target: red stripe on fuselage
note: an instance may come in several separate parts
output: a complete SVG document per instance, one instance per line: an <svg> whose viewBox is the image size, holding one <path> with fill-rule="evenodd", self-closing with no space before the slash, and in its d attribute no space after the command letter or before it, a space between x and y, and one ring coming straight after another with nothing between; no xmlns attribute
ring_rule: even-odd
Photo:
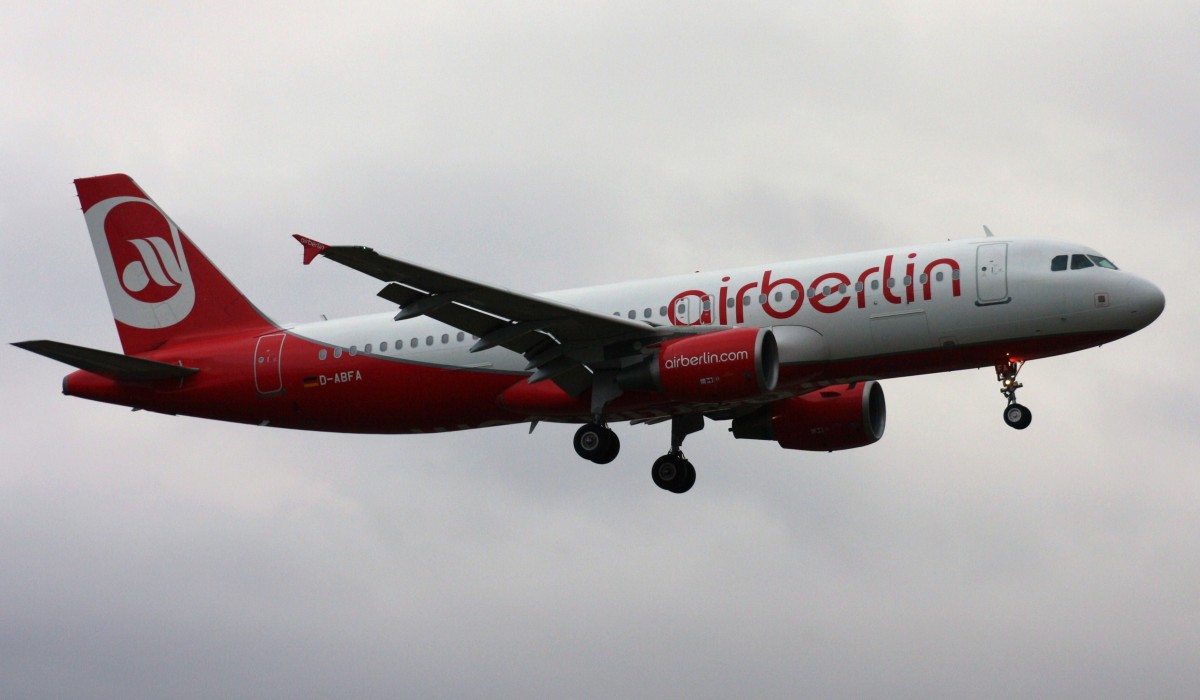
<svg viewBox="0 0 1200 700"><path fill-rule="evenodd" d="M519 422L535 417L582 422L590 419L590 393L571 399L565 396L541 416L530 406L517 413L497 401L507 388L526 380L526 375L433 366L346 352L334 359L332 349L290 334L282 348L282 391L267 396L257 393L252 365L258 336L218 338L146 354L146 358L200 368L193 377L140 384L119 383L81 370L66 378L63 390L70 395L165 413L287 428L355 433L407 433L465 429ZM673 402L656 393L634 392L624 394L608 406L608 416L620 420L757 403L812 389L816 385L838 384L853 380L880 379L991 366L1009 356L1027 360L1072 352L1116 340L1126 332L1069 335L923 350L901 354L836 360L823 366L784 366L777 390L768 396L724 405ZM318 359L319 350L327 349L327 360Z"/></svg>

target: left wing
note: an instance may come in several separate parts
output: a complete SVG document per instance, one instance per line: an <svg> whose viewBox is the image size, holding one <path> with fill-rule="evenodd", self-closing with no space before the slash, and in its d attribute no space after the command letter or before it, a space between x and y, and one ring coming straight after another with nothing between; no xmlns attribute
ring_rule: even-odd
<svg viewBox="0 0 1200 700"><path fill-rule="evenodd" d="M552 379L573 396L591 387L594 372L621 367L623 358L640 358L644 347L667 339L724 329L718 326L659 326L597 313L542 298L477 282L378 254L371 248L356 246L330 246L296 234L295 238L305 246L305 265L320 255L389 283L377 295L401 306L396 321L424 315L479 337L471 353L497 346L522 354L529 362L527 369L534 370L529 383Z"/></svg>

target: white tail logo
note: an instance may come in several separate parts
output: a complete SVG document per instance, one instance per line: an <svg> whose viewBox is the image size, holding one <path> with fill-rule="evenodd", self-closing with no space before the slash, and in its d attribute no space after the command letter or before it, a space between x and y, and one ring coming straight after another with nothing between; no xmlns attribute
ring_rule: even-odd
<svg viewBox="0 0 1200 700"><path fill-rule="evenodd" d="M180 286L184 279L182 266L166 240L160 237L152 237L145 239L132 239L128 240L137 250L142 260L130 262L122 272L121 281L127 290L134 293L143 291L151 281L162 287L173 287Z"/></svg>
<svg viewBox="0 0 1200 700"><path fill-rule="evenodd" d="M114 316L119 322L142 329L160 329L176 324L189 314L195 303L195 289L183 251L179 229L150 199L123 196L110 198L97 203L84 214ZM138 205L131 209L126 208L109 229L109 215L122 205Z"/></svg>

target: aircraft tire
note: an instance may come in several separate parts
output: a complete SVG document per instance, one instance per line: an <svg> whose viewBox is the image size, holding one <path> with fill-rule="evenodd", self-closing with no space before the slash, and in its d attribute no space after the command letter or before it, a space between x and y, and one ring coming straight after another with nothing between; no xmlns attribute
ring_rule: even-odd
<svg viewBox="0 0 1200 700"><path fill-rule="evenodd" d="M601 464L613 461L620 449L619 439L611 429L594 423L589 423L584 425L576 432L573 443L575 450L580 457Z"/></svg>
<svg viewBox="0 0 1200 700"><path fill-rule="evenodd" d="M694 468L689 461L683 458L668 454L657 459L653 464L651 473L652 479L658 487L670 492L682 494L689 490L695 483L696 473Z"/></svg>
<svg viewBox="0 0 1200 700"><path fill-rule="evenodd" d="M1006 424L1015 429L1022 430L1028 427L1032 421L1032 412L1026 407L1020 404L1014 403L1005 408L1003 415Z"/></svg>
<svg viewBox="0 0 1200 700"><path fill-rule="evenodd" d="M599 455L595 456L592 461L598 464L608 464L615 460L620 450L620 441L616 433L610 429L606 428L604 430L606 444Z"/></svg>

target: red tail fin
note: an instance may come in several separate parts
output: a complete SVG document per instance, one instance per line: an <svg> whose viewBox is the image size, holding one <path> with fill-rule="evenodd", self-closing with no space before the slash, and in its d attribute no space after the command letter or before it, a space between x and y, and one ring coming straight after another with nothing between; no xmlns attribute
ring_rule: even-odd
<svg viewBox="0 0 1200 700"><path fill-rule="evenodd" d="M171 340L244 331L267 330L275 328L227 279L128 175L115 174L75 180L75 183L125 354L143 354Z"/></svg>

